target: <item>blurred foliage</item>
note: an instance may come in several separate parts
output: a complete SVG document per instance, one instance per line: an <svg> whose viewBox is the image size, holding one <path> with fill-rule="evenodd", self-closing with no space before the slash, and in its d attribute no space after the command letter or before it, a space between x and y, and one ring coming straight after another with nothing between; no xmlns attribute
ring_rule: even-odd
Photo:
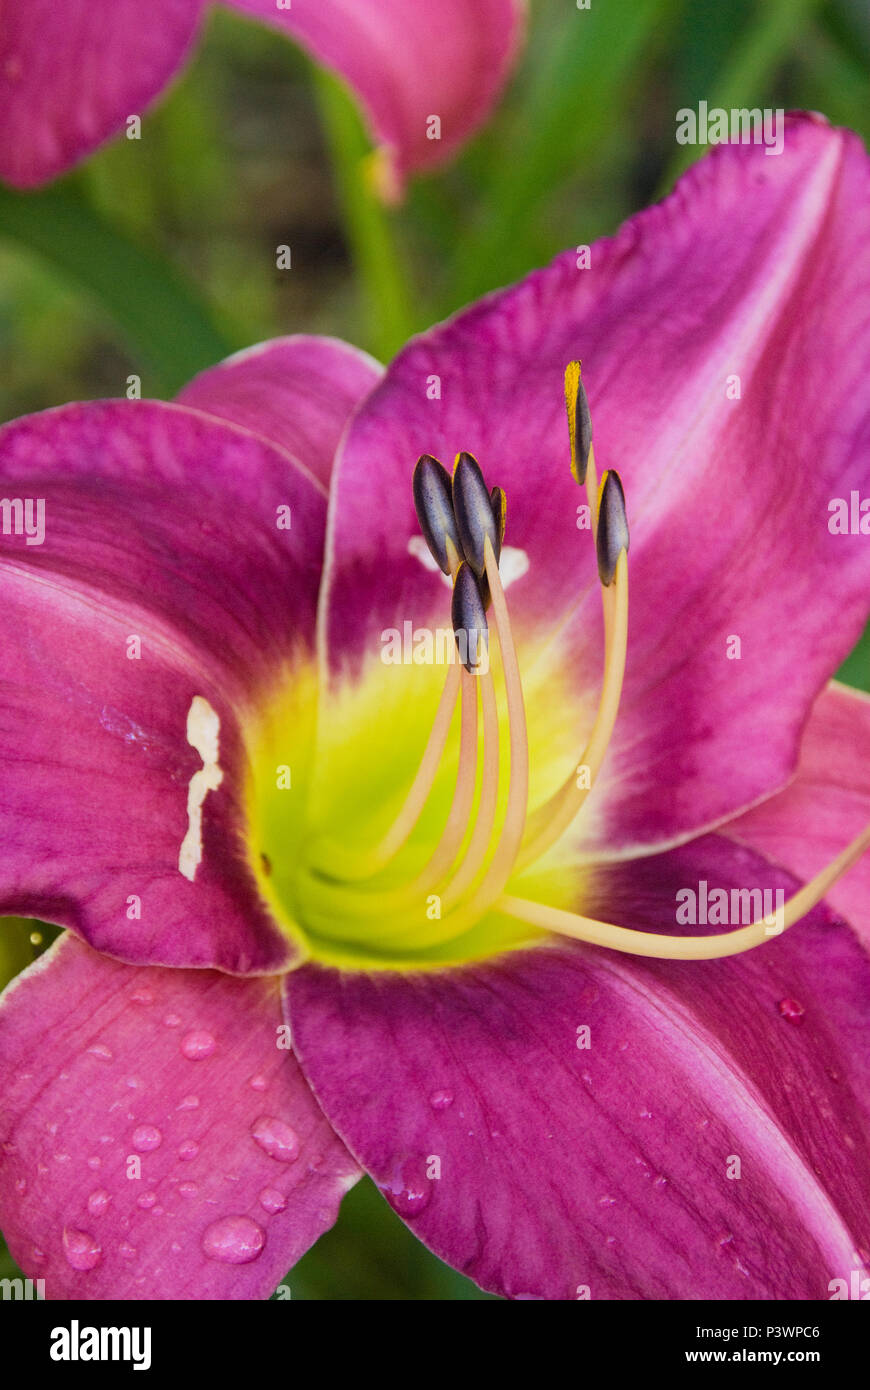
<svg viewBox="0 0 870 1390"><path fill-rule="evenodd" d="M191 374L232 349L286 332L327 332L387 357L409 336L479 295L525 273L567 246L591 242L670 186L686 154L674 141L676 110L705 98L711 105L808 107L870 138L870 41L865 0L594 0L587 11L570 0L532 0L528 44L511 87L494 119L448 170L414 184L403 207L388 214L368 196L362 160L367 145L358 114L338 84L314 70L283 38L227 12L215 11L190 66L143 122L141 141L118 138L72 175L38 196L0 192L0 420L74 399L124 394L130 373L141 376L143 395L171 394ZM424 1251L368 1181L348 1194L339 1221L287 1278L294 1299L465 1299L485 1296ZM54 930L8 918L0 924L0 969L8 979L48 943ZM870 647L865 638L841 673L851 683L870 690ZM291 246L292 271L276 269L276 249ZM44 931L43 943L29 943L33 929Z"/></svg>

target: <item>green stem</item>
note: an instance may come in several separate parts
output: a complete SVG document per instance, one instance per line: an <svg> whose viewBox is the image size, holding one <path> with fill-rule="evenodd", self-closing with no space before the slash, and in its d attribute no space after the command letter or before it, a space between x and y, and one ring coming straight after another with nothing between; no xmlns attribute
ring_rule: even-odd
<svg viewBox="0 0 870 1390"><path fill-rule="evenodd" d="M709 106L729 110L751 105L795 46L797 38L815 10L819 8L821 0L758 0L755 17L733 49L729 60L718 76ZM680 174L703 153L705 146L681 146L668 167L659 190L660 194L666 193Z"/></svg>
<svg viewBox="0 0 870 1390"><path fill-rule="evenodd" d="M142 383L146 395L172 394L199 371L226 356L237 345L227 341L210 320L209 313L168 262L141 247L96 212L73 186L20 195L0 186L0 233L40 256L90 293L114 321L132 349L152 373Z"/></svg>
<svg viewBox="0 0 870 1390"><path fill-rule="evenodd" d="M382 360L387 361L403 346L414 330L410 298L388 213L373 188L365 165L370 149L356 106L340 83L324 72L315 69L314 79L322 120L333 162L346 233L363 292L369 329L367 347Z"/></svg>

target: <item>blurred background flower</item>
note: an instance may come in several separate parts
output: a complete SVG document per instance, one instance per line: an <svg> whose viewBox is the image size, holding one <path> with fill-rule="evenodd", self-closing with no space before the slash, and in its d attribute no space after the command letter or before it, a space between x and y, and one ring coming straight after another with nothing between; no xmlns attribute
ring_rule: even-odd
<svg viewBox="0 0 870 1390"><path fill-rule="evenodd" d="M580 8L571 0L531 0L527 43L513 79L491 120L444 171L412 181L402 207L390 211L373 195L364 122L345 89L274 32L231 11L213 10L181 77L143 117L140 140L120 136L55 185L26 195L0 187L0 420L74 399L132 394L166 396L231 350L283 333L333 333L387 360L407 337L498 285L519 277L569 245L587 245L664 191L701 148L676 144L676 112L683 107L806 107L870 137L870 32L866 0L632 0ZM367 1181L347 1195L338 1223L294 1269L288 1282L296 1299L455 1299L487 1297L428 1254ZM16 973L53 939L55 929L8 918L0 923L0 981ZM851 684L870 690L870 649L865 638L839 674ZM3 1250L0 1277L13 1273Z"/></svg>

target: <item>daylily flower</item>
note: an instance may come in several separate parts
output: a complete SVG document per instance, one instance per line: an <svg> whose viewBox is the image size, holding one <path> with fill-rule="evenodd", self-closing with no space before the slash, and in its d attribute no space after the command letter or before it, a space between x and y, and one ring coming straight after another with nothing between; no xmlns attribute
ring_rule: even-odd
<svg viewBox="0 0 870 1390"><path fill-rule="evenodd" d="M70 930L6 991L0 1013L0 1222L16 1259L55 1298L264 1297L335 1216L342 1193L366 1171L425 1244L485 1288L519 1298L821 1298L866 1261L870 1241L868 860L839 881L868 843L870 701L828 681L860 634L870 607L869 539L830 528L836 500L870 496L870 214L868 161L857 139L813 117L793 117L778 159L749 146L720 147L579 267L574 252L412 342L387 370L332 339L292 338L260 346L202 374L172 403L119 401L67 406L8 425L0 436L11 533L2 538L0 910L55 921ZM488 629L466 662L428 660L439 632ZM26 500L44 499L44 543L27 546Z"/></svg>
<svg viewBox="0 0 870 1390"><path fill-rule="evenodd" d="M520 43L524 0L360 0L273 0L225 0L229 6L297 40L317 62L334 71L358 94L379 150L374 169L384 196L397 198L409 173L442 163L485 120L500 94ZM9 0L0 7L0 178L21 189L35 186L60 174L124 128L130 116L142 115L186 60L211 4L206 0L151 0L146 10L135 0Z"/></svg>

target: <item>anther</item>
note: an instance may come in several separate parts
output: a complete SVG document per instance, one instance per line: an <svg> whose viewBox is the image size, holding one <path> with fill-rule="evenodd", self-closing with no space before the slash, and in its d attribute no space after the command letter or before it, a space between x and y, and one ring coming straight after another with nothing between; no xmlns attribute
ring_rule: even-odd
<svg viewBox="0 0 870 1390"><path fill-rule="evenodd" d="M484 604L477 579L469 565L463 561L457 570L452 599L452 621L460 659L467 670L473 674L479 670L485 658L487 649L488 627Z"/></svg>
<svg viewBox="0 0 870 1390"><path fill-rule="evenodd" d="M477 461L468 452L458 454L452 482L453 507L464 557L478 578L483 576L485 569L485 542L488 537L496 554L500 547L499 524L494 513L493 503Z"/></svg>
<svg viewBox="0 0 870 1390"><path fill-rule="evenodd" d="M592 426L588 401L581 377L581 362L573 360L565 369L565 401L568 420L571 454L571 473L579 485L583 485L586 479L586 474L592 442Z"/></svg>
<svg viewBox="0 0 870 1390"><path fill-rule="evenodd" d="M497 486L490 491L490 498L493 514L497 529L494 544L495 561L499 562L506 525L506 496L503 489Z"/></svg>
<svg viewBox="0 0 870 1390"><path fill-rule="evenodd" d="M624 490L616 470L608 470L602 480L599 502L596 544L599 575L602 585L608 587L613 583L620 554L629 550L629 531L626 513Z"/></svg>
<svg viewBox="0 0 870 1390"><path fill-rule="evenodd" d="M432 456L424 454L418 460L413 477L413 500L421 532L434 559L445 574L451 574L463 556L453 509L451 478L447 470Z"/></svg>

